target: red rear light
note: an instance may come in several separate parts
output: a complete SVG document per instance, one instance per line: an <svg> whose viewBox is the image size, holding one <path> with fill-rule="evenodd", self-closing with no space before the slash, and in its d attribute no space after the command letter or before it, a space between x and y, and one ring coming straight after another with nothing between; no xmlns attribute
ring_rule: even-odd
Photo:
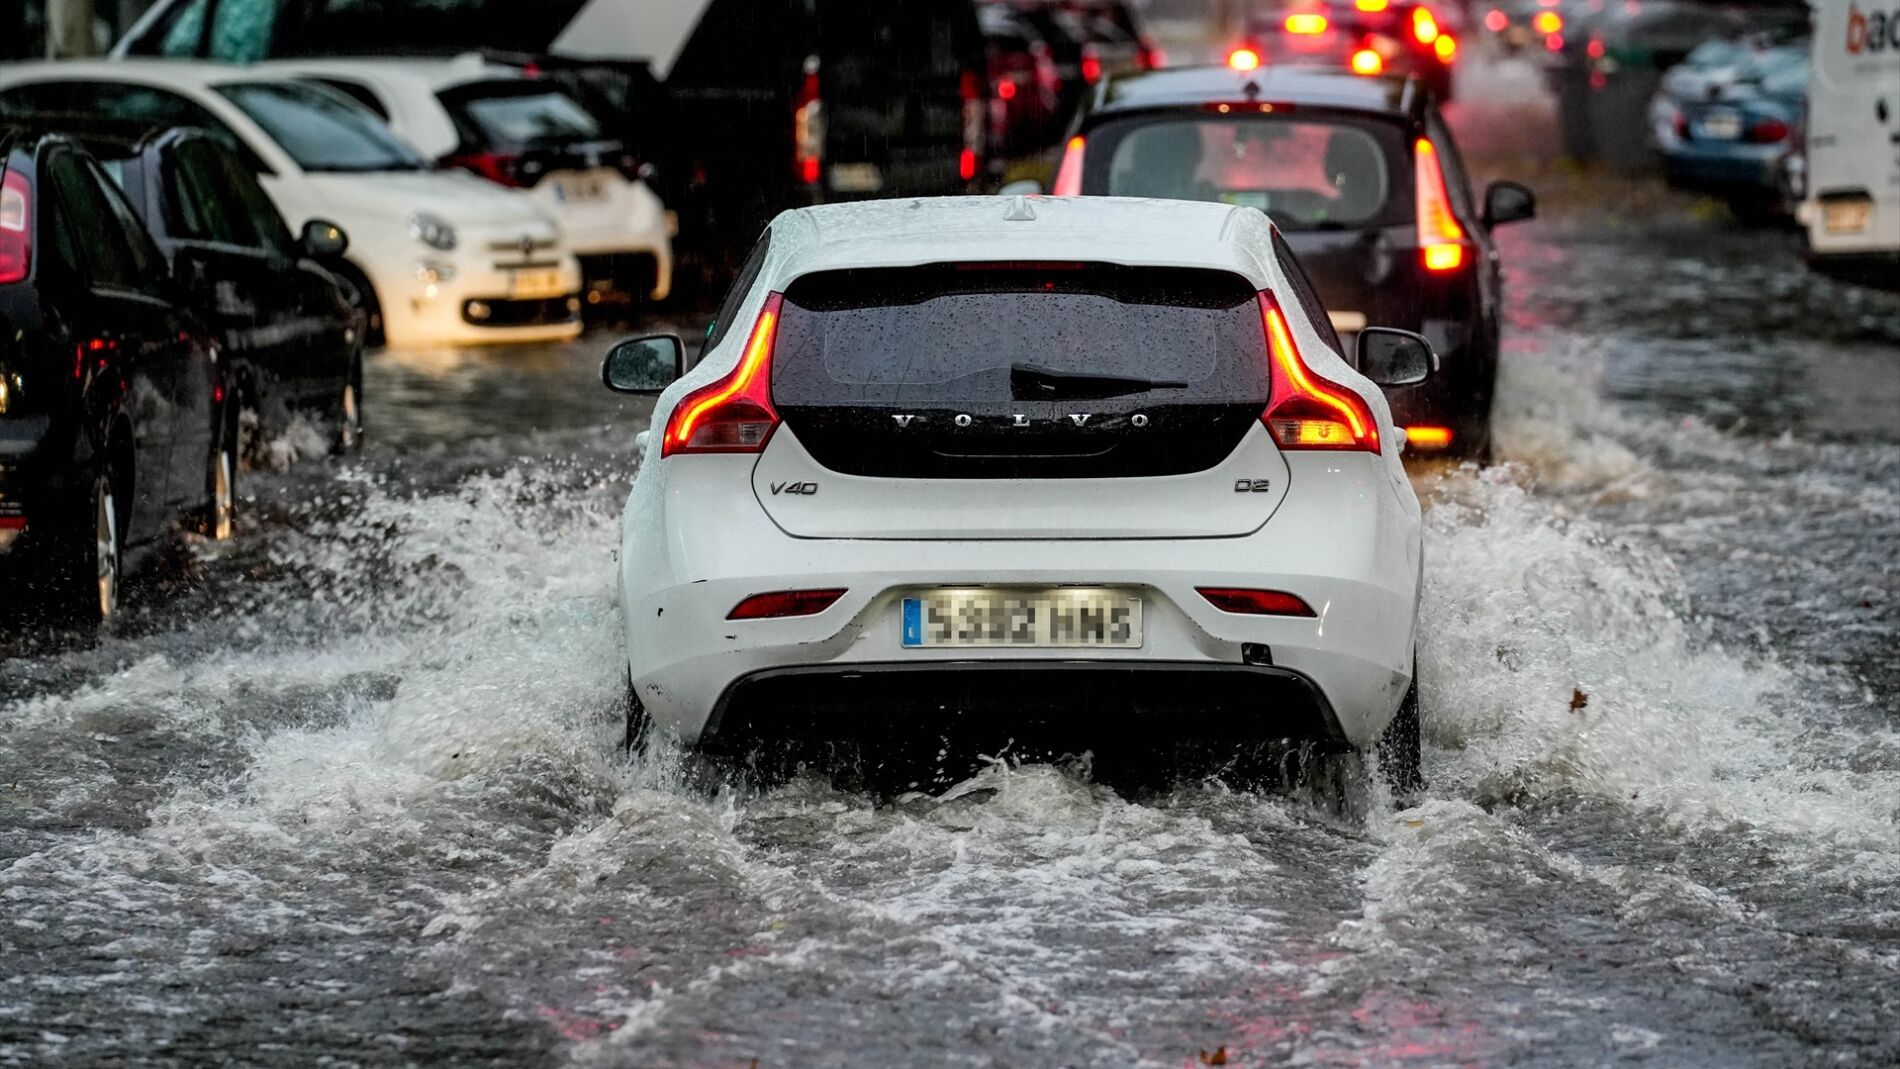
<svg viewBox="0 0 1900 1069"><path fill-rule="evenodd" d="M1144 38L1139 42L1137 62L1141 70L1158 70L1164 68L1167 62L1165 51L1151 41Z"/></svg>
<svg viewBox="0 0 1900 1069"><path fill-rule="evenodd" d="M1103 66L1096 46L1091 43L1084 45L1081 60L1081 74L1086 83L1093 84L1101 79L1103 72Z"/></svg>
<svg viewBox="0 0 1900 1069"><path fill-rule="evenodd" d="M1258 69L1262 62L1260 54L1252 48L1237 48L1228 55L1227 64L1233 70L1244 72L1252 71Z"/></svg>
<svg viewBox="0 0 1900 1069"><path fill-rule="evenodd" d="M1429 9L1421 6L1412 11L1412 30L1414 38L1421 44L1431 44L1438 38L1440 31L1435 18Z"/></svg>
<svg viewBox="0 0 1900 1069"><path fill-rule="evenodd" d="M521 173L518 166L520 157L516 155L486 152L472 152L449 156L443 162L448 166L467 170L493 182L513 188L525 188L532 184Z"/></svg>
<svg viewBox="0 0 1900 1069"><path fill-rule="evenodd" d="M1356 392L1318 376L1305 366L1283 312L1271 293L1263 291L1259 298L1271 359L1271 393L1262 420L1282 450L1353 450L1380 453L1377 422L1365 401Z"/></svg>
<svg viewBox="0 0 1900 1069"><path fill-rule="evenodd" d="M987 107L980 90L981 82L976 71L964 71L960 80L960 94L963 112L963 145L959 155L959 176L965 182L973 180L976 176L983 148Z"/></svg>
<svg viewBox="0 0 1900 1069"><path fill-rule="evenodd" d="M1304 600L1295 595L1280 591L1234 588L1198 587L1197 591L1212 605L1224 612L1249 615L1270 615L1314 618L1317 614Z"/></svg>
<svg viewBox="0 0 1900 1069"><path fill-rule="evenodd" d="M1509 27L1509 17L1500 9L1493 8L1486 13L1484 23L1486 29L1494 33L1501 33Z"/></svg>
<svg viewBox="0 0 1900 1069"><path fill-rule="evenodd" d="M1051 193L1057 196L1081 196L1083 158L1085 147L1085 139L1079 135L1071 138L1068 142Z"/></svg>
<svg viewBox="0 0 1900 1069"><path fill-rule="evenodd" d="M8 171L0 181L0 284L24 281L30 270L32 221L30 188L24 176L17 172Z"/></svg>
<svg viewBox="0 0 1900 1069"><path fill-rule="evenodd" d="M767 619L815 615L835 604L847 591L843 588L770 592L749 596L735 606L726 617L730 620Z"/></svg>
<svg viewBox="0 0 1900 1069"><path fill-rule="evenodd" d="M1428 139L1420 138L1415 144L1416 207L1418 240L1424 264L1428 271L1439 272L1456 270L1463 266L1465 257L1465 236L1452 211L1445 181L1435 148Z"/></svg>
<svg viewBox="0 0 1900 1069"><path fill-rule="evenodd" d="M736 368L720 380L691 392L679 402L669 418L662 444L662 457L680 453L761 453L780 420L771 401L770 364L782 301L780 293L769 294Z"/></svg>
<svg viewBox="0 0 1900 1069"><path fill-rule="evenodd" d="M1789 136L1791 129L1788 123L1775 119L1761 119L1750 125L1747 132L1747 138L1750 142L1766 144L1780 142Z"/></svg>
<svg viewBox="0 0 1900 1069"><path fill-rule="evenodd" d="M1010 77L1003 77L997 81L995 88L995 94L998 99L1006 101L1012 100L1016 97L1018 92L1016 82Z"/></svg>
<svg viewBox="0 0 1900 1069"><path fill-rule="evenodd" d="M1288 33L1296 35L1322 35L1328 28L1328 21L1324 15L1312 13L1300 13L1287 16L1283 23Z"/></svg>
<svg viewBox="0 0 1900 1069"><path fill-rule="evenodd" d="M800 89L794 100L793 130L794 134L794 170L797 180L806 185L817 185L821 180L826 132L823 111L818 59L814 56L806 59Z"/></svg>

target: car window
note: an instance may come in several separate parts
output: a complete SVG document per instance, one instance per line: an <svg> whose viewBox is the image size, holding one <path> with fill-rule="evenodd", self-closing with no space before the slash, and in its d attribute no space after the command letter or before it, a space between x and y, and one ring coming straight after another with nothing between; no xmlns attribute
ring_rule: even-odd
<svg viewBox="0 0 1900 1069"><path fill-rule="evenodd" d="M264 59L273 54L272 43L281 0L218 0L213 11L209 51L209 58L227 62L248 63Z"/></svg>
<svg viewBox="0 0 1900 1069"><path fill-rule="evenodd" d="M102 170L90 161L68 151L53 155L47 164L61 206L60 249L63 260L80 266L94 285L148 292L164 272L163 262L139 223Z"/></svg>
<svg viewBox="0 0 1900 1069"><path fill-rule="evenodd" d="M524 84L531 87L535 84L515 82L461 88L443 95L443 102L455 120L466 143L508 149L544 144L592 140L600 138L599 124L581 105L552 87L521 88Z"/></svg>
<svg viewBox="0 0 1900 1069"><path fill-rule="evenodd" d="M1260 209L1289 232L1368 225L1387 216L1394 188L1388 154L1377 136L1361 126L1343 122L1263 116L1207 116L1195 115L1133 122L1104 146L1108 161L1105 194L1217 202Z"/></svg>
<svg viewBox="0 0 1900 1069"><path fill-rule="evenodd" d="M710 327L702 353L717 347L729 332L740 308L755 284L765 262L771 243L771 232L768 228L755 245L721 304L714 320Z"/></svg>
<svg viewBox="0 0 1900 1069"><path fill-rule="evenodd" d="M1460 217L1467 220L1478 218L1467 172L1449 130L1435 110L1428 116L1427 130L1441 163L1444 176L1454 208Z"/></svg>
<svg viewBox="0 0 1900 1069"><path fill-rule="evenodd" d="M1276 230L1273 237L1274 245L1282 270L1287 276L1295 297L1321 338L1338 353L1345 355L1343 342L1333 326L1330 316L1291 248Z"/></svg>
<svg viewBox="0 0 1900 1069"><path fill-rule="evenodd" d="M161 179L165 194L164 212L168 229L179 237L249 249L264 249L263 239L240 204L229 196L230 182L218 153L202 140L189 140L169 152L161 168Z"/></svg>
<svg viewBox="0 0 1900 1069"><path fill-rule="evenodd" d="M19 85L0 91L0 114L57 113L94 115L143 123L156 127L195 127L214 134L236 149L255 173L269 173L269 169L228 125L203 106L179 94L150 86L108 81L50 81Z"/></svg>
<svg viewBox="0 0 1900 1069"><path fill-rule="evenodd" d="M208 0L189 0L188 3L173 5L161 15L161 23L149 30L147 35L134 50L136 54L157 54L172 58L196 58L201 56ZM156 48L152 49L149 44L156 37Z"/></svg>
<svg viewBox="0 0 1900 1069"><path fill-rule="evenodd" d="M215 89L261 127L300 167L309 172L373 172L421 170L426 166L420 156L382 123L376 116L342 96L298 81L229 83Z"/></svg>
<svg viewBox="0 0 1900 1069"><path fill-rule="evenodd" d="M294 255L295 243L279 210L252 174L247 171L235 154L211 149L225 178L225 186L236 198L230 210L243 213L251 231L257 235L262 249L282 255Z"/></svg>
<svg viewBox="0 0 1900 1069"><path fill-rule="evenodd" d="M366 84L350 79L321 76L311 76L307 80L327 87L349 97L386 121L390 118L390 114L383 102Z"/></svg>

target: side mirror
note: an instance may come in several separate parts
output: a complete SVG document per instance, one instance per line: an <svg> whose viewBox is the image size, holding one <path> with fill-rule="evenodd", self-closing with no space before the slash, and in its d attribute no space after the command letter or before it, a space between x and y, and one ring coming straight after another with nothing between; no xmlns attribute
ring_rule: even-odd
<svg viewBox="0 0 1900 1069"><path fill-rule="evenodd" d="M1407 331L1381 327L1368 327L1358 333L1355 343L1357 368L1375 384L1385 388L1416 385L1425 381L1438 369L1438 359L1429 342L1423 336Z"/></svg>
<svg viewBox="0 0 1900 1069"><path fill-rule="evenodd" d="M640 395L657 395L682 375L684 370L684 346L679 336L667 334L650 336L622 341L609 349L602 363L602 380L609 389L616 392Z"/></svg>
<svg viewBox="0 0 1900 1069"><path fill-rule="evenodd" d="M1038 196L1044 194L1044 189L1041 183L1033 179L1022 179L1007 183L999 190L999 195L1006 197L1019 196Z"/></svg>
<svg viewBox="0 0 1900 1069"><path fill-rule="evenodd" d="M1495 181L1486 188L1484 199L1483 220L1487 228L1534 218L1536 213L1536 197L1531 189L1519 183L1508 181Z"/></svg>
<svg viewBox="0 0 1900 1069"><path fill-rule="evenodd" d="M349 240L345 231L334 223L320 219L311 219L302 227L301 242L306 253L313 258L331 258L343 255L349 247Z"/></svg>

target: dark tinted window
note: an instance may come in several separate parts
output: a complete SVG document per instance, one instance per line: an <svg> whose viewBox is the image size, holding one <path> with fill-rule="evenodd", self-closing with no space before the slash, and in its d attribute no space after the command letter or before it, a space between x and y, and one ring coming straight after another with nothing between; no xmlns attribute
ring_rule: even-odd
<svg viewBox="0 0 1900 1069"><path fill-rule="evenodd" d="M285 254L292 253L293 241L281 214L255 178L243 165L241 160L233 153L207 146L218 161L226 180L226 187L235 199L229 209L246 217L250 231L256 234L264 250Z"/></svg>
<svg viewBox="0 0 1900 1069"><path fill-rule="evenodd" d="M230 182L220 155L202 140L191 140L179 145L166 155L161 171L166 229L176 237L247 248L263 248L263 240L242 207L229 193Z"/></svg>
<svg viewBox="0 0 1900 1069"><path fill-rule="evenodd" d="M96 285L134 290L149 290L163 274L163 265L145 232L108 178L94 163L71 152L59 152L49 160L48 169L58 197L60 221L57 236L62 260L76 266Z"/></svg>
<svg viewBox="0 0 1900 1069"><path fill-rule="evenodd" d="M533 82L512 81L460 87L441 96L466 144L503 149L515 149L541 144L596 140L601 136L599 124L580 104L554 87Z"/></svg>
<svg viewBox="0 0 1900 1069"><path fill-rule="evenodd" d="M1295 298L1324 341L1338 353L1344 356L1344 346L1332 323L1329 315L1294 253L1277 231L1274 235L1274 246L1283 271L1288 277Z"/></svg>
<svg viewBox="0 0 1900 1069"><path fill-rule="evenodd" d="M834 404L858 401L963 402L1036 398L1035 373L1149 380L1158 384L1152 391L1132 384L1097 396L1123 396L1151 392L1170 402L1265 400L1267 361L1256 292L1242 277L1218 271L1079 265L936 265L928 267L821 272L798 279L786 292L773 359L773 395L789 404Z"/></svg>
<svg viewBox="0 0 1900 1069"><path fill-rule="evenodd" d="M306 80L320 84L347 96L386 121L389 117L389 112L379 97L365 84L347 79L323 77L311 77Z"/></svg>
<svg viewBox="0 0 1900 1069"><path fill-rule="evenodd" d="M1303 231L1376 226L1403 220L1411 199L1402 168L1394 165L1394 155L1402 142L1390 124L1272 115L1226 115L1204 112L1104 122L1091 136L1083 189L1089 193L1217 202L1262 210L1286 231Z"/></svg>
<svg viewBox="0 0 1900 1069"><path fill-rule="evenodd" d="M740 308L755 284L765 262L771 243L771 233L768 229L755 245L723 301L709 330L702 352L718 346L730 331Z"/></svg>
<svg viewBox="0 0 1900 1069"><path fill-rule="evenodd" d="M337 94L301 82L260 82L222 85L216 89L255 122L304 170L314 172L364 172L418 170L426 166L416 152L401 141L373 114Z"/></svg>

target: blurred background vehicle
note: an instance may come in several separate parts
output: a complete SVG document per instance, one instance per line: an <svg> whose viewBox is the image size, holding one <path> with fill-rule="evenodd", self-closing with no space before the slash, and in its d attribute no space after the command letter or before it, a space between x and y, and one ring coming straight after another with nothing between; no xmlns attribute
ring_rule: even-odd
<svg viewBox="0 0 1900 1069"><path fill-rule="evenodd" d="M1816 269L1851 282L1900 291L1900 12L1891 8L1878 20L1849 0L1819 0L1811 59L1813 78L1805 152L1799 168L1791 168L1803 197L1799 213L1807 236L1809 263Z"/></svg>
<svg viewBox="0 0 1900 1069"><path fill-rule="evenodd" d="M1787 199L1783 179L1787 159L1799 144L1809 76L1808 43L1800 41L1766 48L1745 48L1733 61L1683 77L1674 70L1665 78L1658 109L1668 114L1668 125L1656 131L1667 181L1677 188L1709 194L1723 200L1740 220L1755 221L1792 216L1793 206Z"/></svg>
<svg viewBox="0 0 1900 1069"><path fill-rule="evenodd" d="M561 339L580 331L580 271L554 220L527 196L464 173L438 173L369 111L340 93L277 75L217 64L157 62L89 62L21 65L0 70L0 117L10 113L78 113L161 125L202 127L229 139L294 230L317 218L336 222L350 234L351 246L338 268L365 298L371 345L414 346Z"/></svg>
<svg viewBox="0 0 1900 1069"><path fill-rule="evenodd" d="M605 137L598 121L557 84L471 53L455 59L300 60L265 63L260 68L312 80L348 95L383 118L393 131L437 165L463 169L503 186L526 191L558 221L581 265L587 309L625 311L637 302L663 302L671 292L673 268L672 233L676 221L643 179L651 172L628 148Z"/></svg>
<svg viewBox="0 0 1900 1069"><path fill-rule="evenodd" d="M1444 365L1424 384L1387 389L1395 423L1406 427L1413 450L1485 457L1490 450L1490 411L1498 361L1502 278L1490 229L1534 214L1531 191L1512 182L1492 183L1481 202L1474 197L1456 146L1431 93L1417 81L1290 66L1255 69L1181 68L1116 80L1082 116L1065 153L1055 192L1212 201L1264 211L1280 228L1288 275L1312 279L1312 317L1346 337L1369 326L1402 328L1426 336ZM1350 337L1329 338L1341 354L1352 353Z"/></svg>
<svg viewBox="0 0 1900 1069"><path fill-rule="evenodd" d="M1462 11L1451 3L1430 5L1412 0L1294 0L1290 3L1268 5L1255 9L1236 48L1251 53L1259 64L1274 66L1294 64L1331 67L1363 74L1413 75L1443 101L1451 99L1457 52L1464 35Z"/></svg>
<svg viewBox="0 0 1900 1069"><path fill-rule="evenodd" d="M8 590L28 589L59 615L94 624L117 611L121 581L182 515L191 518L209 538L228 538L235 514L237 416L209 335L130 206L100 164L71 139L0 126L0 381L0 564L9 569Z"/></svg>
<svg viewBox="0 0 1900 1069"><path fill-rule="evenodd" d="M1066 116L1060 109L1064 89L1051 47L1023 13L1009 3L984 3L977 8L988 57L990 101L989 143L994 153L1004 157L1032 152L1055 142Z"/></svg>

